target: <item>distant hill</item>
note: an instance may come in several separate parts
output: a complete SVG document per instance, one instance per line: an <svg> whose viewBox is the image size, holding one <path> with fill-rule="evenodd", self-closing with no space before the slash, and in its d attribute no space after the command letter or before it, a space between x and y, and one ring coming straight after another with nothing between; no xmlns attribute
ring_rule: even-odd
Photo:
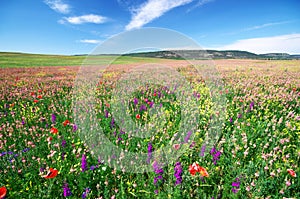
<svg viewBox="0 0 300 199"><path fill-rule="evenodd" d="M285 53L277 53L259 54L251 53L246 51L228 50L223 51L211 50L173 50L171 51L160 51L150 52L132 53L126 54L123 56L145 57L161 58L174 59L270 59L274 60L295 59L300 59L300 55L292 55Z"/></svg>

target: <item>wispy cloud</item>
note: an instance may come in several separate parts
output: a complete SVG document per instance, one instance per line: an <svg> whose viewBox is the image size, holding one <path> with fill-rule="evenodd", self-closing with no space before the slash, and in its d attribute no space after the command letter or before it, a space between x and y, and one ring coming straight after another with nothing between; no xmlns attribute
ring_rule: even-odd
<svg viewBox="0 0 300 199"><path fill-rule="evenodd" d="M244 29L244 31L249 31L253 30L260 29L267 27L279 25L290 23L293 21L280 21L282 22L267 23L260 25L249 27Z"/></svg>
<svg viewBox="0 0 300 199"><path fill-rule="evenodd" d="M200 0L197 2L198 3L194 5L194 6L187 10L187 12L189 12L195 9L196 8L200 7L208 3L216 1L214 0Z"/></svg>
<svg viewBox="0 0 300 199"><path fill-rule="evenodd" d="M98 40L86 39L78 41L82 43L93 44L98 44L102 42L103 41Z"/></svg>
<svg viewBox="0 0 300 199"><path fill-rule="evenodd" d="M71 9L70 5L69 5L65 3L60 0L44 0L44 1L49 7L57 12L65 14L68 14L69 13Z"/></svg>
<svg viewBox="0 0 300 199"><path fill-rule="evenodd" d="M105 23L108 19L106 17L98 15L93 14L89 14L89 15L76 16L72 17L66 17L58 22L62 24L66 22L73 24L78 24L89 23L93 23L98 24Z"/></svg>
<svg viewBox="0 0 300 199"><path fill-rule="evenodd" d="M267 53L277 53L277 52L281 53L300 54L300 33L296 33L298 34L291 34L275 36L271 37L251 38L249 39L239 40L231 44L227 45L217 48L219 50L243 50L251 52L260 54Z"/></svg>
<svg viewBox="0 0 300 199"><path fill-rule="evenodd" d="M133 14L130 23L126 26L126 30L130 30L132 29L139 28L157 18L158 18L168 11L176 7L178 7L192 2L194 0L148 0L147 2L143 4L138 8L133 10Z"/></svg>

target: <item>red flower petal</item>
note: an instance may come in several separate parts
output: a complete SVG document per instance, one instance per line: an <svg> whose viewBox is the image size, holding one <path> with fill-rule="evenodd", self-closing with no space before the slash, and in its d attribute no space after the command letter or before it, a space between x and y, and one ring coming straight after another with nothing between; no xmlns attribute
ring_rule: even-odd
<svg viewBox="0 0 300 199"><path fill-rule="evenodd" d="M47 175L43 176L44 178L48 179L56 177L58 173L58 170L51 168L50 169Z"/></svg>
<svg viewBox="0 0 300 199"><path fill-rule="evenodd" d="M293 177L296 177L297 176L294 170L290 169L287 169L288 173Z"/></svg>
<svg viewBox="0 0 300 199"><path fill-rule="evenodd" d="M7 191L6 187L2 186L4 187L0 187L0 199L3 199L6 195Z"/></svg>

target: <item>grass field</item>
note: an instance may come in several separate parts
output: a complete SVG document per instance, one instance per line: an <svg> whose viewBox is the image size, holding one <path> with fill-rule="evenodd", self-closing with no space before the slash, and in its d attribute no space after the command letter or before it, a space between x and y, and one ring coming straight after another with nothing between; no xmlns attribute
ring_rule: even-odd
<svg viewBox="0 0 300 199"><path fill-rule="evenodd" d="M110 158L96 154L97 148L106 144L99 139L95 148L84 141L90 134L83 134L84 130L82 125L86 120L82 117L75 117L72 107L74 96L74 82L84 57L29 55L0 53L0 193L8 198L177 198L300 198L299 164L300 158L300 60L277 61L257 60L213 60L225 86L218 94L226 100L226 108L218 110L212 108L215 102L209 97L216 94L209 89L204 79L183 61L165 60L124 57L116 60L112 66L118 66L106 72L93 88L96 98L95 107L87 107L86 112L95 111L97 117L96 121L103 129L103 135L116 147L135 153L142 152L147 155L145 159L136 160L136 166L147 164L152 171L139 173L127 172L122 155L112 150ZM125 72L122 68L131 68L145 63L169 64L183 77L187 79L192 90L191 100L197 108L196 112L189 110L185 113L189 118L198 117L196 130L180 132L181 125L191 122L183 120L179 113L191 104L181 104L175 90L180 90L182 85L175 88L161 85L155 83L139 87L128 98L115 98L116 81ZM124 131L124 125L113 110L113 106L118 100L126 110L126 114L133 124L142 127L148 126L156 127L154 135L144 138L135 138L130 131ZM205 145L205 137L211 125L212 118L217 118L223 112L225 117L219 132L219 137L211 147ZM158 156L153 155L161 146L168 146L174 152L184 151L179 157L162 165ZM162 115L151 114L155 106ZM112 163L117 163L121 170L113 169ZM112 57L101 57L104 64Z"/></svg>
<svg viewBox="0 0 300 199"><path fill-rule="evenodd" d="M18 53L12 53L0 52L0 68L21 68L28 67L51 66L80 66L84 61L87 57L86 55L76 56L49 55L30 54ZM113 61L113 64L122 64L143 63L148 63L159 62L159 59L149 58L132 57L120 56L122 57L116 56L95 56L89 58L90 60L95 59L96 64L110 64L111 61Z"/></svg>

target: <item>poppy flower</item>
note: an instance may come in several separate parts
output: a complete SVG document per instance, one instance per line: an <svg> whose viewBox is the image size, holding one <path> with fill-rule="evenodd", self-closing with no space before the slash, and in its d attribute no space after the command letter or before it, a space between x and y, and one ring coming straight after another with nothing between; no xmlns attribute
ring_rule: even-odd
<svg viewBox="0 0 300 199"><path fill-rule="evenodd" d="M63 123L64 127L65 126L71 123L70 122L69 120L65 120Z"/></svg>
<svg viewBox="0 0 300 199"><path fill-rule="evenodd" d="M39 101L36 99L35 98L34 103L37 103Z"/></svg>
<svg viewBox="0 0 300 199"><path fill-rule="evenodd" d="M44 178L48 179L56 177L58 173L58 170L51 168L50 168L47 174L42 176Z"/></svg>
<svg viewBox="0 0 300 199"><path fill-rule="evenodd" d="M209 175L206 169L200 166L199 171L201 175L201 176L205 177L209 177Z"/></svg>
<svg viewBox="0 0 300 199"><path fill-rule="evenodd" d="M152 95L155 97L158 95L155 93Z"/></svg>
<svg viewBox="0 0 300 199"><path fill-rule="evenodd" d="M31 92L31 94L29 95L34 96L35 94L35 92Z"/></svg>
<svg viewBox="0 0 300 199"><path fill-rule="evenodd" d="M189 166L189 170L190 174L194 176L196 173L200 171L199 166L200 168L200 165L196 163L193 163L193 164Z"/></svg>
<svg viewBox="0 0 300 199"><path fill-rule="evenodd" d="M54 139L50 136L50 137L47 138L47 141L50 142Z"/></svg>
<svg viewBox="0 0 300 199"><path fill-rule="evenodd" d="M293 177L296 177L297 176L294 170L290 169L287 169L288 173Z"/></svg>
<svg viewBox="0 0 300 199"><path fill-rule="evenodd" d="M209 175L205 168L204 168L199 165L200 164L194 163L193 164L189 166L189 171L192 176L193 176L198 172L199 172L201 176L206 177L210 176Z"/></svg>
<svg viewBox="0 0 300 199"><path fill-rule="evenodd" d="M50 131L52 134L57 134L58 133L58 129L54 127L52 127Z"/></svg>
<svg viewBox="0 0 300 199"><path fill-rule="evenodd" d="M0 188L0 199L4 199L5 195L6 197L7 190L5 186L1 187Z"/></svg>
<svg viewBox="0 0 300 199"><path fill-rule="evenodd" d="M40 95L38 96L37 97L37 98L42 99L42 96Z"/></svg>
<svg viewBox="0 0 300 199"><path fill-rule="evenodd" d="M136 115L136 119L140 119L141 116L138 114Z"/></svg>

